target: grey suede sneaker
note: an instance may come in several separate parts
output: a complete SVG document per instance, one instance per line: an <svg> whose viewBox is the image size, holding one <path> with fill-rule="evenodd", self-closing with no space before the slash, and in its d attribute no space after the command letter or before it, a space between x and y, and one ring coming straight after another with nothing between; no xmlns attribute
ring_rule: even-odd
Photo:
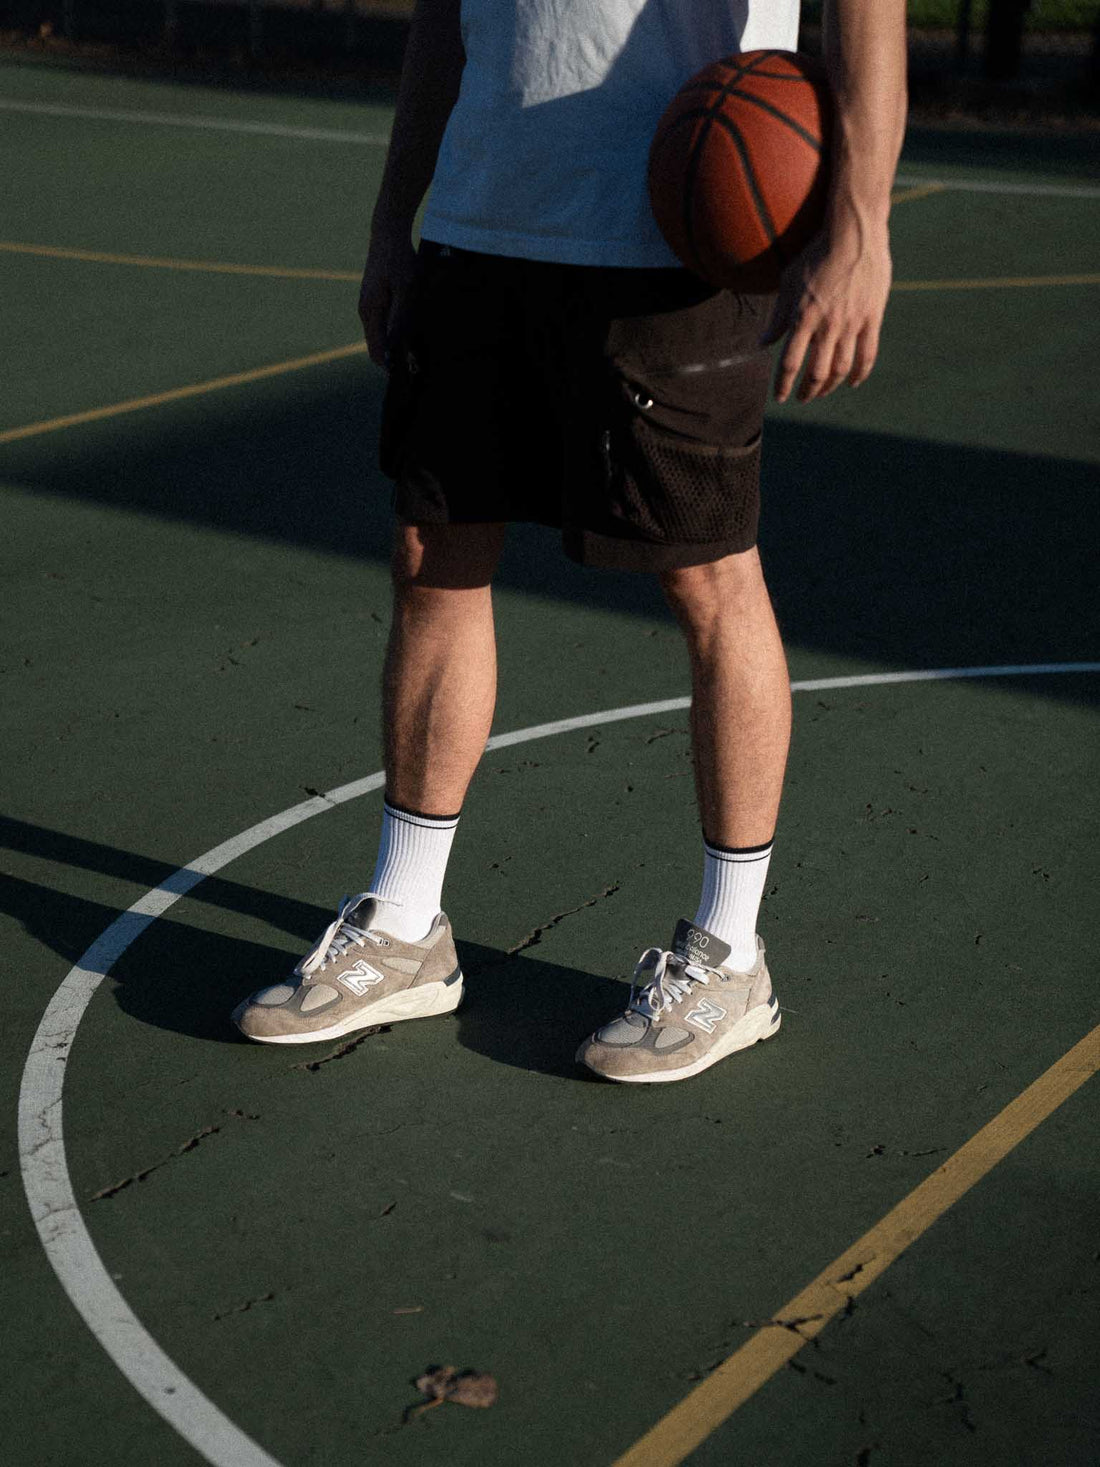
<svg viewBox="0 0 1100 1467"><path fill-rule="evenodd" d="M653 1083L676 1081L699 1073L727 1056L777 1033L782 1019L765 962L763 942L757 937L757 959L751 971L739 973L722 966L731 949L722 940L683 919L677 925L671 951L650 947L638 962L627 1010L584 1041L576 1058L599 1076L620 1082Z"/></svg>
<svg viewBox="0 0 1100 1467"><path fill-rule="evenodd" d="M378 900L366 893L345 898L335 919L285 982L259 990L235 1009L231 1018L247 1038L269 1043L294 1044L336 1039L369 1027L449 1012L457 1007L463 995L463 980L447 916L441 912L426 937L415 943L399 940L374 926Z"/></svg>

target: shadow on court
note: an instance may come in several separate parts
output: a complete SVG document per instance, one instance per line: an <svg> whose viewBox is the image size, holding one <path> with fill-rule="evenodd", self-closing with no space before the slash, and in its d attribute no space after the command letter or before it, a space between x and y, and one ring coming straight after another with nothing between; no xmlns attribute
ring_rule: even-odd
<svg viewBox="0 0 1100 1467"><path fill-rule="evenodd" d="M900 171L912 166L931 169L963 167L983 170L1032 171L1067 182L1075 180L1095 184L1097 176L1095 132L1090 130L1049 132L940 127L909 124Z"/></svg>
<svg viewBox="0 0 1100 1467"><path fill-rule="evenodd" d="M227 1016L248 991L280 980L332 917L324 908L214 876L204 879L187 899L267 923L291 937L296 952L206 931L167 918L155 923L111 969L111 982L120 1010L143 1024L213 1042L243 1043ZM569 1032L580 1035L595 1029L623 1002L624 986L615 980L470 942L459 942L459 956L466 982L466 995L457 1016L459 1042L467 1048L513 1068L568 1078L595 1079L574 1063L571 1045L562 1039L562 1008L569 1013ZM11 875L4 881L0 909L20 922L30 936L71 964L121 915L117 908ZM174 867L130 852L0 816L0 847L154 887L172 874ZM305 1059L315 1059L326 1051L323 1044L299 1051Z"/></svg>
<svg viewBox="0 0 1100 1467"><path fill-rule="evenodd" d="M573 1060L574 1040L595 1030L623 1005L627 991L621 982L575 969L460 941L457 946L466 981L466 996L457 1013L459 1043L499 1064L558 1077L604 1083Z"/></svg>
<svg viewBox="0 0 1100 1467"><path fill-rule="evenodd" d="M1090 527L1096 526L1095 468L1088 463L781 420L768 423L762 549L784 636L792 646L899 668L1086 660L1096 656L1098 621ZM372 468L380 402L380 376L356 363L323 374L323 385L298 384L293 397L257 398L244 414L230 397L209 399L154 434L151 419L135 418L124 435L110 424L85 427L77 457L51 436L10 445L4 456L4 477L25 489L338 555L386 562L391 532L389 484ZM553 532L516 525L499 572L498 585L523 593L651 618L665 613L652 577L581 569L564 558ZM1040 693L1051 698L1095 700L1100 689L1045 679Z"/></svg>
<svg viewBox="0 0 1100 1467"><path fill-rule="evenodd" d="M90 871L140 884L141 888L154 888L176 872L177 865L24 821L0 815L0 848L83 871ZM203 880L187 899L262 920L298 939L311 940L332 918L316 907L212 875ZM63 904L68 898L45 887L8 878L0 898L0 908L27 922L43 927L34 934L62 955L76 957L118 912L103 918L108 909L94 903L98 925L74 947L65 930L73 924L53 928L42 905L52 899ZM26 900L15 898L16 886L27 886Z"/></svg>

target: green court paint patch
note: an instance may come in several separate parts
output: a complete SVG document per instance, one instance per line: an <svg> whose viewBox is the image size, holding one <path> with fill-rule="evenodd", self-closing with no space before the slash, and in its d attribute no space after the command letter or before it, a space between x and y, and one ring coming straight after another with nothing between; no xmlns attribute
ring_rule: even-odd
<svg viewBox="0 0 1100 1467"><path fill-rule="evenodd" d="M226 1467L271 1467L273 1460L195 1387L147 1332L127 1305L104 1267L87 1230L69 1178L62 1129L62 1091L65 1062L84 1011L101 982L128 947L184 895L240 855L307 820L382 786L383 775L378 773L310 799L250 828L172 874L122 915L92 945L64 981L46 1010L27 1060L20 1097L20 1152L25 1188L41 1241L66 1292L101 1344L150 1406L211 1462ZM811 680L794 686L799 692L979 677L1100 672L1100 663L914 671ZM642 717L659 717L684 710L689 700L680 698L581 715L493 737L488 748L493 752L522 743ZM193 1150L194 1136L179 1150Z"/></svg>
<svg viewBox="0 0 1100 1467"><path fill-rule="evenodd" d="M938 1168L811 1283L786 1304L682 1401L615 1463L615 1467L676 1467L781 1368L789 1364L836 1316L852 1312L854 1300L952 1206L1100 1069L1100 1026L1086 1036ZM825 1383L836 1383L830 1376L817 1373Z"/></svg>
<svg viewBox="0 0 1100 1467"><path fill-rule="evenodd" d="M55 1064L63 1069L71 1186L111 1283L175 1367L244 1435L289 1462L606 1467L1096 1022L1087 918L1095 887L1084 795L1094 777L1096 678L1059 676L801 692L779 850L761 921L785 1012L782 1038L650 1103L577 1078L574 1040L621 1002L630 961L698 887L681 638L651 584L569 566L549 533L515 528L496 584L501 676L497 728L515 729L642 698L668 711L491 750L474 785L448 888L471 998L454 1018L289 1057L234 1044L228 1009L319 932L373 842L376 800L349 800L200 881L120 956ZM374 682L388 629L388 489L370 467L383 375L358 358L4 446L8 593L0 704L9 779L2 832L9 1112L27 1047L59 979L124 909L230 831L378 766ZM1096 658L1091 546L1096 450L1089 287L897 294L875 374L860 392L769 417L763 552L795 676ZM111 111L202 115L271 132L7 112L9 237L108 254L345 271L347 283L287 281L15 256L5 260L18 353L4 399L14 426L356 341L355 286L383 149L286 135L282 129L387 133L387 106L2 67L0 96ZM883 1462L895 1467L1095 1458L1095 1176L1095 1086L1065 1104L696 1451L698 1467ZM893 219L897 279L1086 274L1093 199L1044 191L1097 185L1084 150L1062 136L1030 148L984 136L914 139L908 172L984 185L904 202ZM28 1463L194 1464L195 1450L132 1389L70 1310L21 1201L14 1136L0 1162L11 1267L9 1378L26 1389L3 1426ZM447 1362L497 1375L502 1397L492 1412L441 1409L401 1426L419 1372Z"/></svg>

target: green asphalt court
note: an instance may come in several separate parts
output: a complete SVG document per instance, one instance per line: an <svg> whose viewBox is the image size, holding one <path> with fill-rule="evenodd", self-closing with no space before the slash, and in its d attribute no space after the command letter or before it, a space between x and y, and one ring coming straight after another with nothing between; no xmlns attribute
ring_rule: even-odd
<svg viewBox="0 0 1100 1467"><path fill-rule="evenodd" d="M241 996L282 974L370 874L380 815L377 689L388 620L389 492L372 458L384 377L361 352L354 303L393 99L197 85L0 60L4 368L0 452L3 513L2 1148L4 1459L18 1467L518 1466L763 1467L1092 1467L1100 1461L1097 912L1098 637L1096 372L1100 182L1077 138L913 129L899 176L894 222L896 280L878 369L863 389L769 414L762 544L796 686L793 757L761 925L785 1019L780 1036L684 1084L641 1089L587 1080L572 1063L576 1042L621 1005L634 959L694 908L700 864L688 749L685 652L650 581L573 567L548 531L514 528L497 589L501 690L495 734L469 798L447 889L469 991L458 1013L331 1047L271 1048L241 1042L227 1016ZM418 1375L443 1364L493 1375L496 1404L415 1411Z"/></svg>

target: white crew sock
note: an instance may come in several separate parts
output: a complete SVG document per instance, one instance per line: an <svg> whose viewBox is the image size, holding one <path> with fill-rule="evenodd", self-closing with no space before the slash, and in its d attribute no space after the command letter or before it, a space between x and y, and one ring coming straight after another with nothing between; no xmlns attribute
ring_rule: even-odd
<svg viewBox="0 0 1100 1467"><path fill-rule="evenodd" d="M375 871L369 890L386 904L377 920L383 930L404 941L417 941L426 936L440 910L442 889L447 863L459 816L431 816L394 806L385 800L383 807L383 823Z"/></svg>
<svg viewBox="0 0 1100 1467"><path fill-rule="evenodd" d="M772 842L757 847L734 849L715 846L704 840L704 868L702 893L694 924L728 944L731 950L724 966L739 972L751 970L756 960L756 923L772 850Z"/></svg>

